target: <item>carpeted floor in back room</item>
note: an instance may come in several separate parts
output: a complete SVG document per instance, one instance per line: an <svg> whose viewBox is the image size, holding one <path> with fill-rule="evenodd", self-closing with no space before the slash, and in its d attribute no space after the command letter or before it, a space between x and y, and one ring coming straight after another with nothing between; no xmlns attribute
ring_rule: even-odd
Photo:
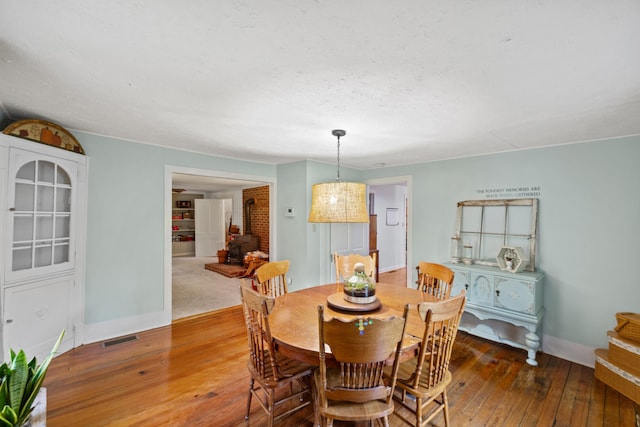
<svg viewBox="0 0 640 427"><path fill-rule="evenodd" d="M239 291L240 279L226 277L218 273L205 269L205 264L217 262L217 257L172 257L172 319L174 320L218 309L241 304Z"/></svg>

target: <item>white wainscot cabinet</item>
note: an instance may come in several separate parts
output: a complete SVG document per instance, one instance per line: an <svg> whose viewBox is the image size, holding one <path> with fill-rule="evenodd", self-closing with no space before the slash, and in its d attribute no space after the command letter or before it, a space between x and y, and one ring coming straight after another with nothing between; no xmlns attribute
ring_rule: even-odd
<svg viewBox="0 0 640 427"><path fill-rule="evenodd" d="M0 133L0 261L3 269L0 275L1 359L6 360L10 349L24 349L28 356L36 356L40 361L49 352L62 330L66 330L60 352L76 346L75 328L82 322L83 304L86 215L87 173L87 157L80 154Z"/></svg>
<svg viewBox="0 0 640 427"><path fill-rule="evenodd" d="M527 363L536 366L536 353L541 345L542 321L544 313L543 300L543 272L509 273L494 267L475 265L447 264L455 273L452 296L457 295L464 289L467 293L467 301L459 329L471 334L527 350L528 354Z"/></svg>

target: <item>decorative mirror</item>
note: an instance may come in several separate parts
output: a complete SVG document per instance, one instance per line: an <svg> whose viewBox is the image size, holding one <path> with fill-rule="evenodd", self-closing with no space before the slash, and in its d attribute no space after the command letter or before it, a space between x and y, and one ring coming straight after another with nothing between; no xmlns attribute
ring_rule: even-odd
<svg viewBox="0 0 640 427"><path fill-rule="evenodd" d="M535 271L536 238L538 199L532 198L525 199L481 200L462 201L457 204L456 226L455 233L451 240L451 259L452 263L478 264L506 268L503 263L498 262L497 256L506 252L502 248L517 248L521 258L529 260L523 270L530 271ZM516 271L510 267L507 271Z"/></svg>

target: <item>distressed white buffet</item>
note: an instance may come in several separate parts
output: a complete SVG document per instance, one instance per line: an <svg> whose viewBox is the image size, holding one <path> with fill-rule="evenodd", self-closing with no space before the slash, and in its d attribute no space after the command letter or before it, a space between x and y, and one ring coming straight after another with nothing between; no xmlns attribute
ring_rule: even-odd
<svg viewBox="0 0 640 427"><path fill-rule="evenodd" d="M467 301L459 329L478 336L527 350L528 354L527 363L537 366L536 353L540 347L543 313L543 284L544 274L540 272L532 272L510 273L491 266L457 264L449 263L445 264L454 271L455 275L451 296L458 295L463 289L467 291Z"/></svg>
<svg viewBox="0 0 640 427"><path fill-rule="evenodd" d="M536 271L536 254L538 199L511 199L470 200L457 203L455 233L452 239L451 263L447 265L455 274L451 296L458 295L464 288L467 292L467 300L459 329L475 335L524 349L528 351L527 364L536 365L536 354L540 346L543 314L543 273Z"/></svg>

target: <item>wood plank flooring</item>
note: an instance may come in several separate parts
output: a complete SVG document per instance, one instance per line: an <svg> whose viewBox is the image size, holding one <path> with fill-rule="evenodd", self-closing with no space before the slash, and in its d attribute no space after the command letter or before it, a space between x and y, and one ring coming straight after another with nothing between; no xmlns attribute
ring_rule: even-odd
<svg viewBox="0 0 640 427"><path fill-rule="evenodd" d="M241 311L238 306L175 322L170 326L147 331L137 334L138 339L102 348L101 343L82 346L55 358L45 381L48 396L47 427L103 426L265 426L266 418L260 407L254 402L249 421L244 419L249 376L246 368L247 352L246 334ZM634 426L636 416L634 403L594 378L592 369L541 353L538 357L539 367L531 367L525 363L526 352L459 332L450 367L454 378L449 390L451 426ZM313 426L313 415L310 409L285 419L280 426ZM381 282L397 276L399 286L404 285L406 272L381 273ZM391 417L391 426L403 425L397 417ZM444 426L442 416L436 418L433 425ZM336 426L358 425L337 422Z"/></svg>

